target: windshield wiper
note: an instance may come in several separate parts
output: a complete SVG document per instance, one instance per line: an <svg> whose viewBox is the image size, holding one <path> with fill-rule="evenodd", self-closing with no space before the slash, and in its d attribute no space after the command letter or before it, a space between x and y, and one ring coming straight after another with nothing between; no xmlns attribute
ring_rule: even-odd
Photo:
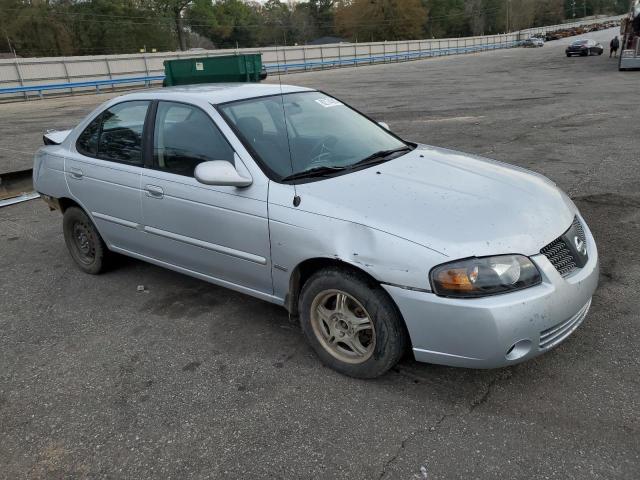
<svg viewBox="0 0 640 480"><path fill-rule="evenodd" d="M355 163L346 167L340 166L320 166L289 175L283 178L282 181L287 181L305 178L309 178L326 176L338 172L346 170L350 170L357 167L376 164L388 160L391 155L402 152L412 151L414 149L410 146L405 146L394 149L378 151Z"/></svg>
<svg viewBox="0 0 640 480"><path fill-rule="evenodd" d="M351 165L350 168L376 164L377 163L381 163L388 160L390 156L396 153L411 151L414 149L409 146L404 146L395 149L378 151Z"/></svg>
<svg viewBox="0 0 640 480"><path fill-rule="evenodd" d="M319 177L324 176L341 171L346 169L345 167L337 166L318 166L293 174L287 176L281 179L284 181L295 180L297 179Z"/></svg>

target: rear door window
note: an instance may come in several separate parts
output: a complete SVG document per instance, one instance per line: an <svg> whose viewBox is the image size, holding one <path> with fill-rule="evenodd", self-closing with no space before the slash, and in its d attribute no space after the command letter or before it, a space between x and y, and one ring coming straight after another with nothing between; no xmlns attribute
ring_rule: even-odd
<svg viewBox="0 0 640 480"><path fill-rule="evenodd" d="M77 151L83 155L100 159L141 166L143 165L143 144L142 139L146 116L150 101L130 101L114 105L97 116L85 129L79 136L76 145Z"/></svg>
<svg viewBox="0 0 640 480"><path fill-rule="evenodd" d="M142 137L149 101L133 101L119 104L108 109L102 115L102 124L98 149L98 158L135 165L143 166L142 143Z"/></svg>
<svg viewBox="0 0 640 480"><path fill-rule="evenodd" d="M102 115L98 115L85 129L80 135L76 143L76 150L83 155L92 157L96 157L102 119Z"/></svg>

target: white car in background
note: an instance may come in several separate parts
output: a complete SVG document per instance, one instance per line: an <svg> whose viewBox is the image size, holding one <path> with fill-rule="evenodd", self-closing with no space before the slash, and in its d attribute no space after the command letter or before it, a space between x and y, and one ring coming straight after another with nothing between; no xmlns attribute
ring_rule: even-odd
<svg viewBox="0 0 640 480"><path fill-rule="evenodd" d="M523 47L535 48L540 47L544 47L545 43L543 39L538 37L531 37L529 38L523 42Z"/></svg>

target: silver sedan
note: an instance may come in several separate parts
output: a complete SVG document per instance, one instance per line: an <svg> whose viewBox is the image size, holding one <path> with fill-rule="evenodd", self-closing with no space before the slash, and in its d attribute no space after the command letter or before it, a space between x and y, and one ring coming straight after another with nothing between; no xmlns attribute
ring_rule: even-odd
<svg viewBox="0 0 640 480"><path fill-rule="evenodd" d="M120 96L97 108L73 130L47 133L34 162L34 185L49 205L63 212L63 234L71 256L84 273L102 273L115 253L127 255L284 306L293 315L298 316L308 341L323 362L344 374L368 379L382 374L394 365L409 348L418 361L473 368L492 368L514 364L544 353L566 339L585 319L598 281L598 255L593 236L573 202L551 181L540 175L496 161L407 141L334 97L315 90L293 86L234 84L166 88Z"/></svg>

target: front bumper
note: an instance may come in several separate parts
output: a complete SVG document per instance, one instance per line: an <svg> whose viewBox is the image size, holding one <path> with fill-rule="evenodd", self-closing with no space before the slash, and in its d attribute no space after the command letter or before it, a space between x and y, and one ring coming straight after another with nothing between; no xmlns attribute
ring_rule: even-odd
<svg viewBox="0 0 640 480"><path fill-rule="evenodd" d="M543 282L538 286L516 292L477 299L455 299L439 297L434 294L386 285L382 285L395 301L403 316L410 335L416 360L424 362L471 368L494 368L515 364L537 356L553 348L569 336L582 322L586 316L598 283L599 268L598 253L593 237L582 218L589 255L587 265L563 278L543 254L531 257L541 271Z"/></svg>

